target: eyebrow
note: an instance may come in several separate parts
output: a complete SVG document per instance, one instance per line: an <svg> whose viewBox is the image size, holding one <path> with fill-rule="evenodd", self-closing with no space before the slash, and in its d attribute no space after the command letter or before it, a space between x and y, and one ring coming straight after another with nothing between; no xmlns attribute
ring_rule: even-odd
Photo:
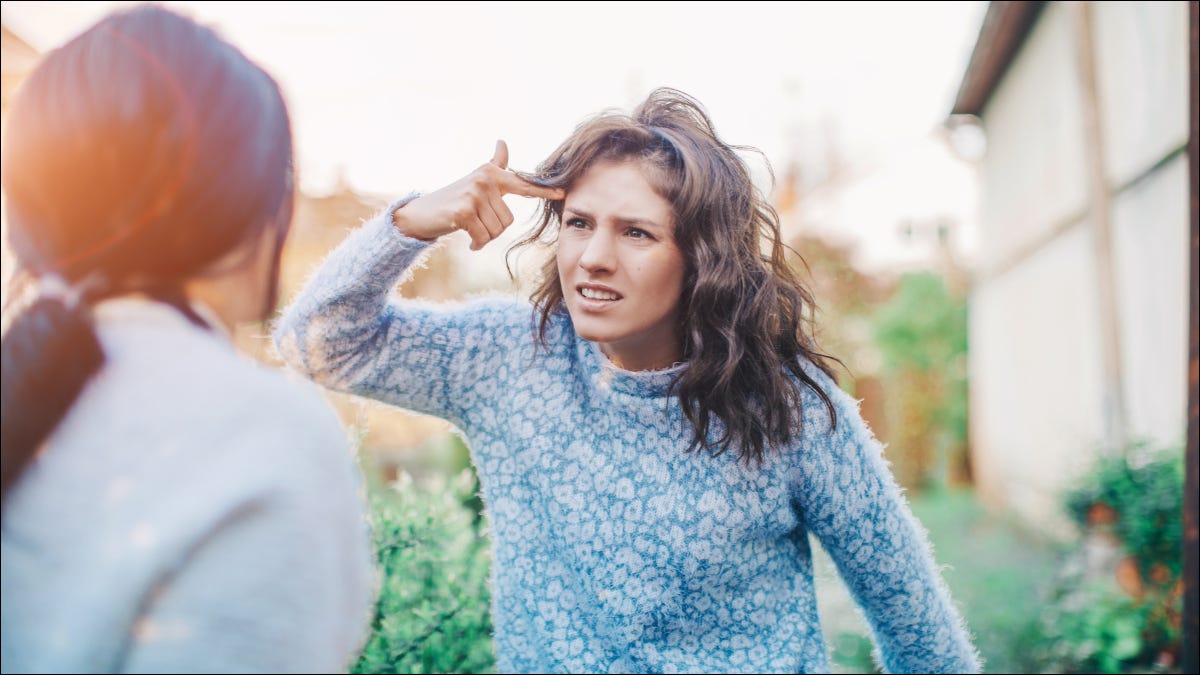
<svg viewBox="0 0 1200 675"><path fill-rule="evenodd" d="M666 230L665 226L653 220L642 218L629 218L617 216L612 219L623 225L646 225ZM589 220L596 220L595 216L588 212L575 207L566 207L563 213L564 217L569 214Z"/></svg>

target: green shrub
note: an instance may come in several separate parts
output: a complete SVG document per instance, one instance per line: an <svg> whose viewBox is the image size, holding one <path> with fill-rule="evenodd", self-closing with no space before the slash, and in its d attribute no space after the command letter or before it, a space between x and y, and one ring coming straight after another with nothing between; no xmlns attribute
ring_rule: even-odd
<svg viewBox="0 0 1200 675"><path fill-rule="evenodd" d="M1157 450L1144 443L1137 443L1122 457L1102 457L1086 480L1066 496L1066 509L1072 520L1081 527L1099 527L1111 532L1121 543L1125 551L1137 561L1142 577L1162 577L1162 572L1152 569L1157 565L1164 566L1172 579L1179 579L1182 562L1182 509L1184 470L1182 449L1176 448ZM1114 517L1111 522L1089 523L1089 516L1094 521L1097 507L1112 509Z"/></svg>
<svg viewBox="0 0 1200 675"><path fill-rule="evenodd" d="M1122 457L1103 457L1080 485L1066 495L1065 505L1069 515L1092 542L1113 542L1114 553L1097 564L1096 546L1083 545L1070 554L1050 592L1046 612L1042 615L1043 641L1038 648L1045 666L1055 672L1176 672L1181 643L1181 610L1180 578L1182 551L1183 453L1180 449L1153 450L1139 443Z"/></svg>
<svg viewBox="0 0 1200 675"><path fill-rule="evenodd" d="M888 422L887 453L897 480L906 487L917 489L944 487L965 477L967 428L967 306L965 300L950 292L941 276L928 272L905 274L901 279L896 294L875 313L875 340L884 361L885 408Z"/></svg>
<svg viewBox="0 0 1200 675"><path fill-rule="evenodd" d="M371 635L352 673L410 673L493 672L489 583L490 549L472 504L477 499L475 477L468 469L449 485L418 486L405 474L392 488L371 490L373 535L382 582Z"/></svg>

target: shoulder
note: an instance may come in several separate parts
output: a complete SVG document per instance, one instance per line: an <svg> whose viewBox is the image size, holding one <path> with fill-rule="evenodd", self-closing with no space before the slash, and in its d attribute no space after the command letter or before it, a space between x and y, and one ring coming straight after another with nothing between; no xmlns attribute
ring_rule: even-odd
<svg viewBox="0 0 1200 675"><path fill-rule="evenodd" d="M251 464L268 473L274 479L303 483L307 480L332 480L339 475L346 479L346 470L354 468L354 445L324 394L317 385L290 372L256 363L248 363L239 378L242 387L222 413L230 433L229 450L238 455L227 458L242 465Z"/></svg>
<svg viewBox="0 0 1200 675"><path fill-rule="evenodd" d="M248 360L240 376L241 390L234 396L234 403L241 405L252 405L255 412L252 419L242 419L241 427L250 432L267 430L293 440L298 440L315 435L326 437L341 434L341 426L331 406L317 385L291 372ZM240 418L235 411L229 410L230 414Z"/></svg>
<svg viewBox="0 0 1200 675"><path fill-rule="evenodd" d="M310 502L320 505L322 523L339 522L358 513L363 480L357 457L358 446L319 386L293 373L243 358L235 374L226 381L227 386L236 383L236 389L215 388L208 391L209 410L192 416L179 410L179 426L190 430L191 440L182 440L185 451L195 455L189 462L206 478L212 492L222 492L235 501L249 500L278 517L294 518L298 514L311 512ZM200 403L195 399L189 399L192 406Z"/></svg>
<svg viewBox="0 0 1200 675"><path fill-rule="evenodd" d="M235 462L246 468L256 464L268 464L284 452L291 461L275 470L285 472L306 465L295 461L305 454L316 460L336 448L344 454L346 439L336 415L316 386L286 371L262 363L238 351L225 337L194 327L168 307L132 307L116 308L127 313L118 317L113 311L101 326L100 336L107 361L80 401L79 412L91 422L105 426L104 419L121 420L140 429L143 442L154 443L156 439L169 439L171 447L187 448L216 462Z"/></svg>
<svg viewBox="0 0 1200 675"><path fill-rule="evenodd" d="M845 424L849 423L859 417L859 402L849 395L830 374L808 358L798 357L800 369L809 381L793 376L800 389L801 419L803 434L809 438L827 436L845 428Z"/></svg>

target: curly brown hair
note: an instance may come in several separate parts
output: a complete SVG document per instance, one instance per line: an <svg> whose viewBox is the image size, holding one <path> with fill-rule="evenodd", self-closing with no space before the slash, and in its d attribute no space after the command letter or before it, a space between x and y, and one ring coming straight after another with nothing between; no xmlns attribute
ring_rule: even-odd
<svg viewBox="0 0 1200 675"><path fill-rule="evenodd" d="M704 448L717 456L735 447L745 462L761 463L766 449L790 444L802 428L801 391L810 386L823 403L834 425L837 417L829 396L801 365L807 360L832 378L832 362L841 362L819 350L813 332L814 300L786 260L777 213L753 182L739 151L759 152L751 147L726 145L717 135L709 117L697 100L678 90L659 87L629 115L609 110L584 121L527 179L543 185L570 189L589 167L601 162L638 161L658 194L672 204L676 220L675 242L685 256L684 290L680 302L678 334L687 364L671 385L694 432L688 451ZM566 311L556 260L552 256L542 268L541 281L530 297L540 317L536 335L542 343L553 316ZM511 250L541 241L553 243L560 225L564 200L543 201L534 229ZM710 428L720 435L710 442Z"/></svg>

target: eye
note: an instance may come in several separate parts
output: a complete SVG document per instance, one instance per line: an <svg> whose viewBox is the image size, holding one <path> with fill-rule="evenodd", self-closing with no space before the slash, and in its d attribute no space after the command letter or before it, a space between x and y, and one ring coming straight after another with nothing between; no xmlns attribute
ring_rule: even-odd
<svg viewBox="0 0 1200 675"><path fill-rule="evenodd" d="M570 218L564 223L565 227L572 229L584 229L588 227L588 223L582 219L574 217Z"/></svg>
<svg viewBox="0 0 1200 675"><path fill-rule="evenodd" d="M639 239L654 240L654 237L648 232L639 228L630 228L627 232L627 236L628 236L634 239Z"/></svg>

